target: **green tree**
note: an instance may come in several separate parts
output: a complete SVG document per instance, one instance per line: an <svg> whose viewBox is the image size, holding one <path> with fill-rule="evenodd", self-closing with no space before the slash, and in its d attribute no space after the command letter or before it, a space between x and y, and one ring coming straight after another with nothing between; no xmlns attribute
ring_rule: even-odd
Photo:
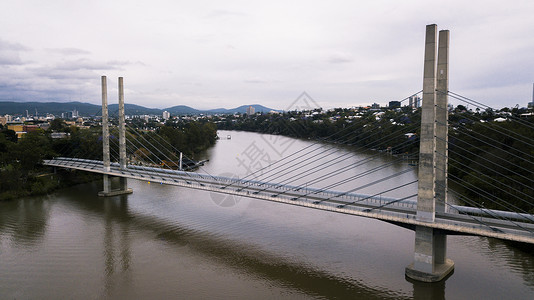
<svg viewBox="0 0 534 300"><path fill-rule="evenodd" d="M22 137L15 147L14 152L16 159L20 165L23 174L27 174L35 169L39 165L41 164L43 159L47 157L51 157L53 153L50 141L42 130L37 130L39 131L30 132L22 136Z"/></svg>
<svg viewBox="0 0 534 300"><path fill-rule="evenodd" d="M55 131L65 131L66 127L67 128L66 124L64 120L60 118L56 118L50 122L50 130Z"/></svg>

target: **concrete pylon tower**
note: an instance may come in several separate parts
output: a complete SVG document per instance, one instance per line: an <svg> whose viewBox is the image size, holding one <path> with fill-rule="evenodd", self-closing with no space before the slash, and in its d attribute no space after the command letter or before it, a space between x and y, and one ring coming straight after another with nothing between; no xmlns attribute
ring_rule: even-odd
<svg viewBox="0 0 534 300"><path fill-rule="evenodd" d="M449 79L448 72L449 66L448 62L449 52L449 36L450 34L448 30L440 30L439 35L437 73L436 102L435 143L435 202L436 212L445 212L447 203L447 189L448 141L448 95Z"/></svg>
<svg viewBox="0 0 534 300"><path fill-rule="evenodd" d="M124 171L127 167L126 145L125 126L125 117L124 98L124 94L123 77L118 77L119 105L119 143L120 169ZM120 177L120 190L130 194L132 190L127 188L127 178L123 177Z"/></svg>
<svg viewBox="0 0 534 300"><path fill-rule="evenodd" d="M436 212L444 212L446 204L446 171L447 109L448 71L448 57L449 31L441 31L439 38L439 54L437 55L437 25L433 24L426 27L423 91L419 164L419 181L416 219L421 222L428 223L434 223ZM454 263L446 257L446 234L436 229L418 224L415 231L414 262L406 268L406 276L413 279L426 282L434 282L442 280L454 269ZM435 65L437 56L439 63Z"/></svg>
<svg viewBox="0 0 534 300"><path fill-rule="evenodd" d="M102 130L103 152L103 172L110 172L110 159L109 136L108 114L107 93L107 79L106 75L101 77L102 101ZM104 195L109 193L111 190L111 184L109 176L105 173L103 176L103 191L98 195L102 194Z"/></svg>
<svg viewBox="0 0 534 300"><path fill-rule="evenodd" d="M99 196L109 197L110 196L114 196L133 193L133 191L127 187L127 178L118 175L120 183L119 188L115 190L112 190L110 176L114 175L111 169L109 142L109 130L107 98L107 87L106 76L102 76L102 126L103 134L102 138L103 142L104 190L98 193ZM119 151L120 169L123 170L127 169L126 152L125 127L124 96L123 87L123 78L119 76L119 88L118 86L119 94Z"/></svg>

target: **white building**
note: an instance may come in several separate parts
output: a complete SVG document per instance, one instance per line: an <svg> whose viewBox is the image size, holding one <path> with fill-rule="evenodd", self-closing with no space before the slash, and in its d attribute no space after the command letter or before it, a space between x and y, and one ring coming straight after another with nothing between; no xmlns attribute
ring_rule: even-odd
<svg viewBox="0 0 534 300"><path fill-rule="evenodd" d="M255 108L251 106L249 106L246 111L247 115L253 115L255 112Z"/></svg>
<svg viewBox="0 0 534 300"><path fill-rule="evenodd" d="M170 113L168 111L164 111L162 115L162 116L164 120L168 120L170 117Z"/></svg>

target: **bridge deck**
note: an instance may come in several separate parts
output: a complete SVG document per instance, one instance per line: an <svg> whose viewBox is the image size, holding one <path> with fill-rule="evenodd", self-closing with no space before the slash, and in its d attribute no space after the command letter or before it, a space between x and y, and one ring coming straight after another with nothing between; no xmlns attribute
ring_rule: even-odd
<svg viewBox="0 0 534 300"><path fill-rule="evenodd" d="M109 171L104 170L102 161L66 158L57 158L49 160L44 160L44 165L67 168L115 176L162 183L195 189L253 198L287 204L359 216L377 219L413 228L417 226L429 227L451 232L491 237L534 244L534 219L531 215L508 212L486 210L486 215L501 217L497 218L470 214L482 212L469 207L457 206L451 206L450 212L436 214L435 223L423 222L416 219L416 202L412 201L380 196L375 196L285 185L273 183L180 171L158 168L139 166L129 166L124 170L116 163L112 163ZM517 219L531 220L529 223Z"/></svg>

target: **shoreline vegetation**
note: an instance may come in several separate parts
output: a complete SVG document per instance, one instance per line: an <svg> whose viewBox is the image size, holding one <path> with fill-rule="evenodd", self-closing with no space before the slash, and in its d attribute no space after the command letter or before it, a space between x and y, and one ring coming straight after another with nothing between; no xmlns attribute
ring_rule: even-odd
<svg viewBox="0 0 534 300"><path fill-rule="evenodd" d="M74 126L69 126L61 119L55 119L48 130L39 129L29 132L18 138L15 132L0 125L0 201L8 201L27 196L32 196L48 194L60 188L101 179L100 175L96 174L57 169L55 173L52 168L42 165L42 160L58 156L62 156L102 160L102 132L101 127L97 126L81 129ZM158 139L163 143L167 143L176 149L181 149L186 156L190 157L214 145L217 138L215 125L208 122L190 122L186 124L168 124L160 126L152 131L145 131L134 129L129 129L133 139L149 138ZM144 155L136 156L134 152L131 156L138 162L161 161L153 153L157 153L156 149L145 149L141 148L137 150ZM169 157L176 157L180 155L168 149L165 154ZM52 133L63 133L63 138L53 138Z"/></svg>

